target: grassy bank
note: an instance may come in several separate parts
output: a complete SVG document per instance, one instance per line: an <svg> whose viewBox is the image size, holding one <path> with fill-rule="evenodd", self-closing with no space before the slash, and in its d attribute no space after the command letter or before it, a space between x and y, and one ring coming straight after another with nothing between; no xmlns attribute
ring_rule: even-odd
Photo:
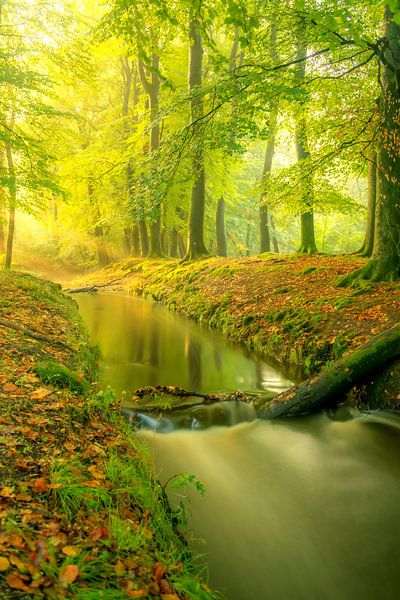
<svg viewBox="0 0 400 600"><path fill-rule="evenodd" d="M177 261L127 260L116 263L88 278L86 282L106 283L118 279L114 285L163 303L170 308L219 330L232 341L245 345L265 357L272 357L294 370L299 369L311 374L317 372L325 365L340 358L346 353L397 322L400 311L400 287L399 283L371 285L358 289L337 287L338 281L345 275L363 264L365 260L355 257L293 256L268 255L264 257L240 260L212 258L202 261L183 263ZM355 392L365 399L365 392L368 387L371 405L388 406L395 409L399 403L400 383L399 367L394 367Z"/></svg>
<svg viewBox="0 0 400 600"><path fill-rule="evenodd" d="M6 599L40 597L53 599L70 598L81 600L140 598L157 598L165 600L210 599L214 597L194 574L185 544L175 531L172 514L163 491L154 479L145 448L137 441L118 411L111 391L97 392L94 383L100 353L89 344L74 301L65 297L57 286L23 274L5 274L0 275L0 507L0 597Z"/></svg>

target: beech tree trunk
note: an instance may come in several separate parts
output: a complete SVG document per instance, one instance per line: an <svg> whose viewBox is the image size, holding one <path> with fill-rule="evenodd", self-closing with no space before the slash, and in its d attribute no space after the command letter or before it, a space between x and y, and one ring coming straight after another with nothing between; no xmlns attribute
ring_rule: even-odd
<svg viewBox="0 0 400 600"><path fill-rule="evenodd" d="M278 111L276 107L271 111L270 118L269 137L266 148L264 162L261 185L262 185L262 189L260 199L259 217L260 231L260 253L269 252L271 251L271 238L269 226L269 218L267 193L265 188L267 185L271 175L272 164L275 147L276 130Z"/></svg>
<svg viewBox="0 0 400 600"><path fill-rule="evenodd" d="M6 247L5 266L7 270L11 268L12 257L15 227L15 215L17 198L15 169L12 150L10 146L5 145L8 170L10 181L9 191L10 199L9 205L8 226L7 243Z"/></svg>
<svg viewBox="0 0 400 600"><path fill-rule="evenodd" d="M149 251L149 245L147 227L146 221L143 217L143 219L140 219L139 224L140 244L141 248L141 257L144 258L148 257Z"/></svg>
<svg viewBox="0 0 400 600"><path fill-rule="evenodd" d="M0 254L5 254L6 244L6 233L5 235L6 218L5 207L2 205L0 205Z"/></svg>
<svg viewBox="0 0 400 600"><path fill-rule="evenodd" d="M304 209L300 216L301 228L301 240L298 252L311 254L317 252L315 238L313 204L313 176L311 172L304 175L302 194L302 202ZM297 115L295 137L297 158L299 163L304 162L304 168L308 170L310 154L308 147L307 126L304 103L302 103L299 114ZM297 66L295 72L297 81L300 86L305 77L307 49L307 45L304 38L303 24L300 24L297 36L297 60L300 61Z"/></svg>
<svg viewBox="0 0 400 600"><path fill-rule="evenodd" d="M139 226L138 224L134 224L131 228L131 243L132 255L135 256L139 256L140 254L140 235Z"/></svg>
<svg viewBox="0 0 400 600"><path fill-rule="evenodd" d="M203 100L201 95L203 52L202 38L200 30L201 26L199 16L190 9L189 36L190 49L189 54L189 90L191 94L191 125L196 133L197 145L194 151L192 166L195 179L192 187L189 220L188 245L185 257L186 260L194 259L209 254L204 243L204 222L205 200L205 173L203 143L203 126L201 121L204 115Z"/></svg>
<svg viewBox="0 0 400 600"><path fill-rule="evenodd" d="M139 60L139 71L141 80L144 88L149 97L151 126L150 139L150 153L153 154L160 148L160 125L158 120L159 110L159 101L160 83L158 71L159 71L159 57L157 53L153 52L152 57L151 72L148 79L146 75L143 63ZM155 258L163 256L161 236L161 205L160 201L154 198L153 201L153 215L150 222L150 246L148 255Z"/></svg>
<svg viewBox="0 0 400 600"><path fill-rule="evenodd" d="M178 231L176 227L175 226L172 230L171 235L170 256L173 258L177 258L179 257L178 250Z"/></svg>
<svg viewBox="0 0 400 600"><path fill-rule="evenodd" d="M216 226L217 248L217 255L225 257L227 256L227 244L225 222L225 201L222 197L218 201L216 217Z"/></svg>
<svg viewBox="0 0 400 600"><path fill-rule="evenodd" d="M282 417L293 416L315 412L336 405L341 399L345 393L358 383L362 383L367 377L377 372L400 357L400 325L398 324L390 329L376 336L369 341L329 367L327 367L316 377L306 381L297 386L286 391L267 403L259 414L262 418L271 419Z"/></svg>
<svg viewBox="0 0 400 600"><path fill-rule="evenodd" d="M270 214L271 229L272 235L272 239L274 251L275 253L279 253L279 245L277 236L276 231L275 222L273 214Z"/></svg>
<svg viewBox="0 0 400 600"><path fill-rule="evenodd" d="M379 197L377 198L374 245L371 260L368 267L372 279L389 280L398 279L400 272L400 157L399 149L400 129L400 92L399 87L400 65L400 25L394 21L393 15L388 5L385 6L385 38L387 45L385 52L385 63L383 72L382 85L381 117L382 123L378 149L378 182Z"/></svg>
<svg viewBox="0 0 400 600"><path fill-rule="evenodd" d="M382 41L383 55L381 59L381 95L379 103L379 108L381 124L379 134L377 149L377 197L376 202L374 239L372 255L366 266L350 274L342 280L341 285L357 284L357 280L386 281L398 280L400 276L400 156L399 148L400 132L400 89L399 85L400 69L400 25L395 22L393 13L387 3L384 10L384 20L385 28L384 37Z"/></svg>
<svg viewBox="0 0 400 600"><path fill-rule="evenodd" d="M365 237L361 249L356 253L367 257L371 257L373 251L375 230L375 216L377 192L377 163L376 165L377 157L375 153L368 164L368 197L367 220Z"/></svg>

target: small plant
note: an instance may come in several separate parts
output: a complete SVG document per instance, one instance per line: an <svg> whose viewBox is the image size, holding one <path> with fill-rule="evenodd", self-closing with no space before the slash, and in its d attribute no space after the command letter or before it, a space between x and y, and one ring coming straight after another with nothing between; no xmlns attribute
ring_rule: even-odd
<svg viewBox="0 0 400 600"><path fill-rule="evenodd" d="M50 361L37 363L34 369L36 375L40 378L42 382L62 389L70 389L71 391L80 395L84 395L88 392L89 384L85 379L61 364Z"/></svg>
<svg viewBox="0 0 400 600"><path fill-rule="evenodd" d="M51 483L57 486L52 491L55 502L60 508L65 515L68 521L72 521L79 510L83 508L89 513L96 512L111 505L112 499L107 490L100 487L91 487L84 482L91 477L85 473L85 467L77 461L65 461L59 460L54 462L51 473Z"/></svg>

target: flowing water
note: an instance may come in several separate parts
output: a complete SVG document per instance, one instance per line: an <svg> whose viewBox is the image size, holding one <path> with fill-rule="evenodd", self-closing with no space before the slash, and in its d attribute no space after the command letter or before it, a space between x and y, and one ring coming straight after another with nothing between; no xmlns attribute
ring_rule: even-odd
<svg viewBox="0 0 400 600"><path fill-rule="evenodd" d="M254 413L240 413L241 408L230 403L229 408L210 407L199 431L175 428L193 426L193 416L178 423L167 419L169 434L141 430L139 434L151 444L157 476L164 482L178 472L192 472L207 488L203 497L195 490L186 491L192 513L189 519L191 545L195 551L205 555L211 584L224 591L227 600L394 600L400 597L400 419L381 413L369 415L340 410L335 414L270 422L254 420ZM208 391L221 391L238 389L279 391L290 383L283 375L258 359L229 346L223 339L157 306L127 296L80 296L79 303L93 336L103 347L106 362L105 381L122 390L152 384L175 384ZM230 427L215 426L204 429L205 424L235 423L245 421ZM231 417L222 419L221 410Z"/></svg>

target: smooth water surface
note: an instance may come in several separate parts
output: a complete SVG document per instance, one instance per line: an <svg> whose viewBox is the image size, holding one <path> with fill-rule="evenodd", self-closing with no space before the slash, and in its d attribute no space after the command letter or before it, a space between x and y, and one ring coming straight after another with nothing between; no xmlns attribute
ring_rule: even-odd
<svg viewBox="0 0 400 600"><path fill-rule="evenodd" d="M163 483L179 471L193 473L206 487L204 498L195 490L187 492L192 515L189 520L193 550L204 555L209 565L210 584L224 591L227 600L397 600L400 596L400 420L392 417L384 424L376 417L363 417L347 421L332 421L325 414L316 417L277 422L255 421L228 428L217 427L197 432L180 430L166 435L141 430L140 434L152 445L157 476Z"/></svg>
<svg viewBox="0 0 400 600"><path fill-rule="evenodd" d="M127 295L97 294L82 294L77 297L80 311L85 318L92 340L100 343L104 357L104 382L119 392L126 390L129 403L129 393L139 387L161 385L176 385L194 391L208 393L235 391L270 391L272 395L285 389L292 384L285 375L263 361L229 344L221 335L196 325L190 320L169 311L164 307L145 300Z"/></svg>
<svg viewBox="0 0 400 600"><path fill-rule="evenodd" d="M398 417L377 414L367 416L355 412L342 418L339 411L332 419L326 415L271 422L257 421L241 407L229 406L200 407L208 424L254 420L229 427L214 426L202 431L173 430L177 427L190 427L196 415L183 415L179 423L165 416L165 434L142 430L138 434L151 446L156 473L163 483L178 472L192 472L207 488L203 498L195 491L182 491L190 500L192 515L189 519L193 549L203 555L209 566L210 584L224 591L227 600L395 600L400 597L400 426ZM145 385L173 384L210 392L240 389L282 389L289 381L266 364L230 346L220 337L145 301L123 296L81 296L79 302L94 339L102 344L106 362L105 381L121 390ZM222 419L223 411L236 413L231 419Z"/></svg>

